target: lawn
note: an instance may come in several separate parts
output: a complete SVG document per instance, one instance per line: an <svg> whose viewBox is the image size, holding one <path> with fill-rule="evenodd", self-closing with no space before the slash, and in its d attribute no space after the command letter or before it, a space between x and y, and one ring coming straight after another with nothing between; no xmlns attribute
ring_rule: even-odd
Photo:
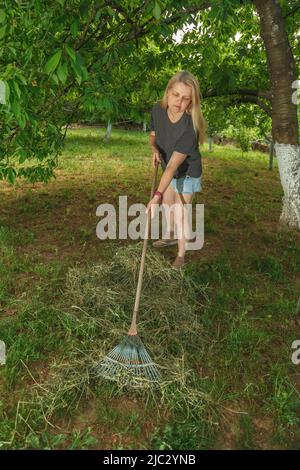
<svg viewBox="0 0 300 470"><path fill-rule="evenodd" d="M300 253L299 233L278 229L282 195L276 159L273 172L268 170L268 155L257 152L243 153L235 147L203 147L203 190L194 201L205 205L205 241L202 250L187 253L188 263L181 278L175 278L184 291L177 297L178 312L171 301L177 294L168 289L168 276L153 293L152 300L169 306L157 320L153 312L148 324L147 312L141 312L143 342L150 348L157 363L165 361L167 381L161 390L133 390L117 387L114 383L91 380L87 371L96 350L108 351L126 333L130 318L117 311L118 299L114 299L114 310L109 314L109 289L96 294L107 303L107 312L101 317L97 309L88 309L87 300L71 289L70 274L87 276L95 266L109 265L122 253L137 264L142 242L129 240L99 240L96 235L96 207L103 202L118 205L118 195L128 195L128 204L149 201L152 168L147 134L114 129L110 143L104 143L104 128L85 128L68 130L65 149L54 179L50 184L17 182L14 187L0 181L0 339L7 344L7 362L0 369L0 448L9 449L268 449L300 449L300 366L292 364L292 341L300 339L299 322L296 310L300 289L299 267ZM177 253L174 247L158 253L150 246L149 253L157 257L168 273L168 264ZM123 296L130 310L135 286L133 282ZM150 277L144 290L145 299L152 288Z"/></svg>

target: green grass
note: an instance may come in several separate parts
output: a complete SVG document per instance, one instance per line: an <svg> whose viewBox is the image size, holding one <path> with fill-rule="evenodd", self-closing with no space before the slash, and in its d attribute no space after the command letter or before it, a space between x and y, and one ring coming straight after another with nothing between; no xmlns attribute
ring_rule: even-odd
<svg viewBox="0 0 300 470"><path fill-rule="evenodd" d="M101 347L106 352L126 332L133 300L134 281L113 299L114 308L107 302L106 323L100 325L96 307L89 311L86 303L80 304L83 312L71 306L79 304L69 295L68 274L79 269L92 274L92 266L116 260L116 251L136 246L136 242L117 240L100 241L96 236L96 207L103 202L118 203L118 195L128 195L130 203L148 201L152 172L147 136L139 132L114 131L110 144L103 143L104 129L69 130L64 153L61 157L56 179L46 186L18 181L14 187L0 183L0 337L7 345L7 364L0 367L0 448L80 449L93 448L118 449L189 449L230 448L234 449L299 448L300 425L299 367L291 363L291 343L298 338L299 326L296 313L299 290L300 243L298 233L277 230L282 194L276 163L272 172L268 171L268 155L255 152L244 153L233 147L215 147L211 153L206 146L202 149L204 173L203 192L196 197L196 202L205 203L205 243L202 251L188 253L189 264L185 268L186 287L182 295L172 294L182 309L174 310L167 281L149 278L147 283L149 320L141 325L143 335L159 363L171 356L169 371L173 380L159 392L120 389L115 384L90 381L87 371L90 360ZM167 261L175 255L175 248L164 253ZM206 296L201 298L198 289L205 286ZM109 294L107 289L99 298L103 303ZM98 283L93 279L91 294ZM162 316L156 321L157 310Z"/></svg>

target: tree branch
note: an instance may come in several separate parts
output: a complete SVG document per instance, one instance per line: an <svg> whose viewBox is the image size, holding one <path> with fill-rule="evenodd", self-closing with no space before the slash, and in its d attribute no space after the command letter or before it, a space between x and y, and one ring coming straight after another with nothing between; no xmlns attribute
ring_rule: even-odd
<svg viewBox="0 0 300 470"><path fill-rule="evenodd" d="M223 94L221 94L213 90L206 92L204 96L205 98L212 97L232 95L238 94L247 96L251 96L260 97L268 100L271 101L272 97L272 95L271 90L263 90L243 89L235 89L237 90L230 91Z"/></svg>
<svg viewBox="0 0 300 470"><path fill-rule="evenodd" d="M272 109L256 97L248 96L242 96L240 97L233 97L231 101L231 104L250 103L253 103L257 105L263 110L265 111L268 116L272 118Z"/></svg>

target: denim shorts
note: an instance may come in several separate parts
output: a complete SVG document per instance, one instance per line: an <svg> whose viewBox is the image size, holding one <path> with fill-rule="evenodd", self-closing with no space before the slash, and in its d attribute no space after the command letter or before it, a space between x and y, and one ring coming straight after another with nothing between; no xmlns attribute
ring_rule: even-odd
<svg viewBox="0 0 300 470"><path fill-rule="evenodd" d="M182 194L191 194L196 192L200 192L202 189L201 183L202 175L199 177L192 177L188 175L187 175L177 178L173 178L171 182L172 187L177 193Z"/></svg>

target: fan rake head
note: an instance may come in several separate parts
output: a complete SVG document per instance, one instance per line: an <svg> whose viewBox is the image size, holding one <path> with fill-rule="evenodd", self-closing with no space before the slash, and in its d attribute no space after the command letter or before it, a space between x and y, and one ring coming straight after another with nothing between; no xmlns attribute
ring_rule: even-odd
<svg viewBox="0 0 300 470"><path fill-rule="evenodd" d="M161 381L161 377L157 367L151 358L138 335L127 335L123 341L118 345L93 368L93 374L95 378L103 377L107 379L116 381L120 384L135 387L142 387L156 385Z"/></svg>

